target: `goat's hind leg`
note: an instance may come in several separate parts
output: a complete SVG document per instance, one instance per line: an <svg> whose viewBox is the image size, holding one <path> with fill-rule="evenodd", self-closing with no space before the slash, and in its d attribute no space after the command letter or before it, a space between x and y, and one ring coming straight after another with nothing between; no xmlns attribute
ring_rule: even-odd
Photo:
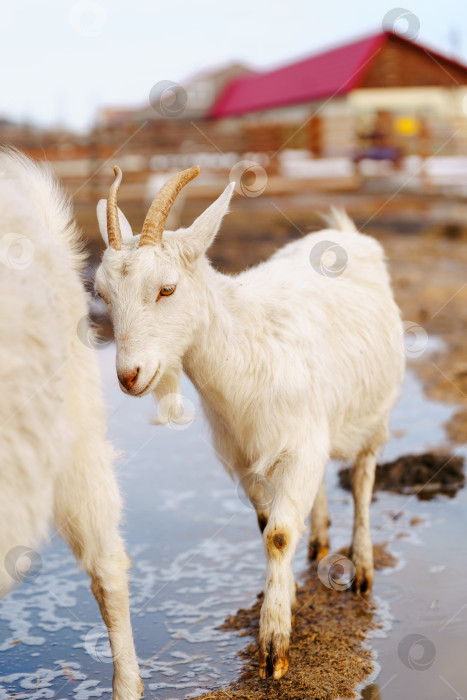
<svg viewBox="0 0 467 700"><path fill-rule="evenodd" d="M83 567L91 578L91 589L99 605L102 617L107 628L114 665L113 688L113 700L138 700L144 692L143 684L140 675L134 645L130 617L127 573L129 562L118 528L120 517L120 496L115 478L111 468L112 454L111 447L105 444L96 451L100 454L86 454L86 446L81 448L82 453L77 459L79 464L66 470L59 480L56 491L55 522L58 531L69 544Z"/></svg>
<svg viewBox="0 0 467 700"><path fill-rule="evenodd" d="M329 533L328 529L330 522L328 507L327 503L325 482L323 477L314 502L311 514L311 522L310 535L308 547L308 556L310 560L319 560L326 556L329 552Z"/></svg>
<svg viewBox="0 0 467 700"><path fill-rule="evenodd" d="M387 438L387 424L383 422L376 432L371 445L361 452L355 461L352 472L352 489L354 504L354 518L352 542L350 553L351 558L355 567L355 574L352 587L355 592L363 594L369 594L372 587L374 574L373 551L370 530L370 507L373 491L376 467L376 455L378 450Z"/></svg>

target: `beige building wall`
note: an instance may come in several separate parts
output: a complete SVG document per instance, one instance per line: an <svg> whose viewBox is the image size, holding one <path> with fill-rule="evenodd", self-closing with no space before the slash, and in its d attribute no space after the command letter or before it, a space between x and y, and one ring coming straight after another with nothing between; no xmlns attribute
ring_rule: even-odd
<svg viewBox="0 0 467 700"><path fill-rule="evenodd" d="M467 86L454 86L453 88L437 87L384 88L358 89L349 94L348 101L351 108L358 112L381 110L386 110L412 113L417 112L434 113L446 118L461 116L467 117Z"/></svg>
<svg viewBox="0 0 467 700"><path fill-rule="evenodd" d="M429 130L430 138L432 142L431 151L443 154L467 155L467 86L455 86L451 88L443 87L422 87L373 89L358 89L349 94L348 102L353 112L363 117L378 111L388 111L403 116L423 117Z"/></svg>

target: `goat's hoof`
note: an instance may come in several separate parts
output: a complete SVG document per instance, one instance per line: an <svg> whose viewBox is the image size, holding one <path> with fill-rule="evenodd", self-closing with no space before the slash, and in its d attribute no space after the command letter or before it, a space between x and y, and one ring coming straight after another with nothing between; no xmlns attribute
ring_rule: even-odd
<svg viewBox="0 0 467 700"><path fill-rule="evenodd" d="M311 561L319 561L329 554L329 544L321 544L315 541L311 542L310 540L308 547L308 559Z"/></svg>
<svg viewBox="0 0 467 700"><path fill-rule="evenodd" d="M274 680L278 680L284 676L287 672L289 667L289 661L286 655L280 658L274 663L272 676Z"/></svg>
<svg viewBox="0 0 467 700"><path fill-rule="evenodd" d="M371 591L373 582L373 570L363 568L365 567L355 566L355 576L352 582L352 588L353 592L359 595L369 595Z"/></svg>
<svg viewBox="0 0 467 700"><path fill-rule="evenodd" d="M279 680L287 673L289 666L289 661L286 655L276 659L272 664L270 657L265 655L260 655L259 672L259 677L264 680L271 676L275 680Z"/></svg>
<svg viewBox="0 0 467 700"><path fill-rule="evenodd" d="M265 679L271 676L275 680L279 680L286 674L289 667L289 662L287 654L288 648L288 640L285 644L283 641L275 645L272 639L267 646L268 651L261 651L259 659L259 676L261 679Z"/></svg>

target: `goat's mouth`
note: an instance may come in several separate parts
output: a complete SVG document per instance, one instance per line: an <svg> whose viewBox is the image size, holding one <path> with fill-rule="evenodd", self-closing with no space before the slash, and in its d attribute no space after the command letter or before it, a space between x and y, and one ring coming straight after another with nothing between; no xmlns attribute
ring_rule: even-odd
<svg viewBox="0 0 467 700"><path fill-rule="evenodd" d="M159 368L158 368L150 380L146 385L141 391L135 393L134 396L141 396L150 391L153 384L156 380L159 374Z"/></svg>
<svg viewBox="0 0 467 700"><path fill-rule="evenodd" d="M128 390L123 387L124 391L128 394L135 397L141 397L152 390L152 386L156 381L158 377L159 373L159 367L153 375L147 384L140 390L136 391Z"/></svg>

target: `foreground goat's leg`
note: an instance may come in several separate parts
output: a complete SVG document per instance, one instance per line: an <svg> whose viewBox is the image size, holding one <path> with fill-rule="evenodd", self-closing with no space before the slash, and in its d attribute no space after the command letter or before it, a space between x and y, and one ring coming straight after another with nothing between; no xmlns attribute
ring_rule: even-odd
<svg viewBox="0 0 467 700"><path fill-rule="evenodd" d="M276 463L272 476L274 493L267 525L264 530L263 537L268 561L263 603L260 616L259 645L259 674L262 679L271 676L275 679L279 679L287 672L289 664L288 657L289 640L293 621L292 611L296 602L296 587L292 569L292 562L300 536L305 528L304 521L311 509L322 478L328 455L328 448L324 430L320 433L322 441L318 447L305 445L300 453L296 455L289 454L286 462L280 464ZM309 466L310 462L316 467L310 472Z"/></svg>
<svg viewBox="0 0 467 700"><path fill-rule="evenodd" d="M98 567L99 574L95 570L90 573L92 580L91 589L99 605L103 620L107 626L114 664L113 691L113 700L139 699L143 693L144 688L139 672L134 649L130 621L127 576L126 572L129 562L122 547L121 551L99 562Z"/></svg>
<svg viewBox="0 0 467 700"><path fill-rule="evenodd" d="M127 574L129 563L118 529L120 514L120 498L114 475L110 467L112 457L108 445L97 447L94 443L92 456L82 444L80 456L76 458L79 463L67 469L61 474L56 487L55 522L57 530L68 542L82 565L91 578L91 589L99 605L102 616L108 631L114 665L113 688L113 700L138 700L143 692L143 684L140 675L134 645L130 619Z"/></svg>
<svg viewBox="0 0 467 700"><path fill-rule="evenodd" d="M350 554L355 567L355 576L352 586L355 592L367 594L371 591L374 573L373 554L370 530L370 515L369 511L374 483L376 463L376 456L372 450L359 455L354 464L352 474L352 488L354 503L354 519L352 543Z"/></svg>
<svg viewBox="0 0 467 700"><path fill-rule="evenodd" d="M291 626L294 627L295 625L295 621L294 610L296 606L296 594L297 586L293 572L290 566L289 585L289 590L290 604L292 612L291 619ZM259 528L261 533L263 533L268 523L269 518L269 514L263 509L257 511L257 519Z"/></svg>
<svg viewBox="0 0 467 700"><path fill-rule="evenodd" d="M259 668L259 674L262 679L272 675L275 680L279 679L287 672L289 664L288 659L289 638L292 626L292 605L295 594L295 588L291 566L300 533L297 527L293 525L291 519L275 518L271 516L264 532L264 538L268 560L264 600L261 610L259 640L260 653Z"/></svg>
<svg viewBox="0 0 467 700"><path fill-rule="evenodd" d="M263 533L265 528L267 525L269 516L268 515L264 510L257 510L257 518L258 526L260 530L261 534Z"/></svg>
<svg viewBox="0 0 467 700"><path fill-rule="evenodd" d="M328 528L330 523L329 514L327 503L325 483L323 478L316 496L311 513L311 525L308 554L310 560L320 560L329 553L329 535Z"/></svg>

